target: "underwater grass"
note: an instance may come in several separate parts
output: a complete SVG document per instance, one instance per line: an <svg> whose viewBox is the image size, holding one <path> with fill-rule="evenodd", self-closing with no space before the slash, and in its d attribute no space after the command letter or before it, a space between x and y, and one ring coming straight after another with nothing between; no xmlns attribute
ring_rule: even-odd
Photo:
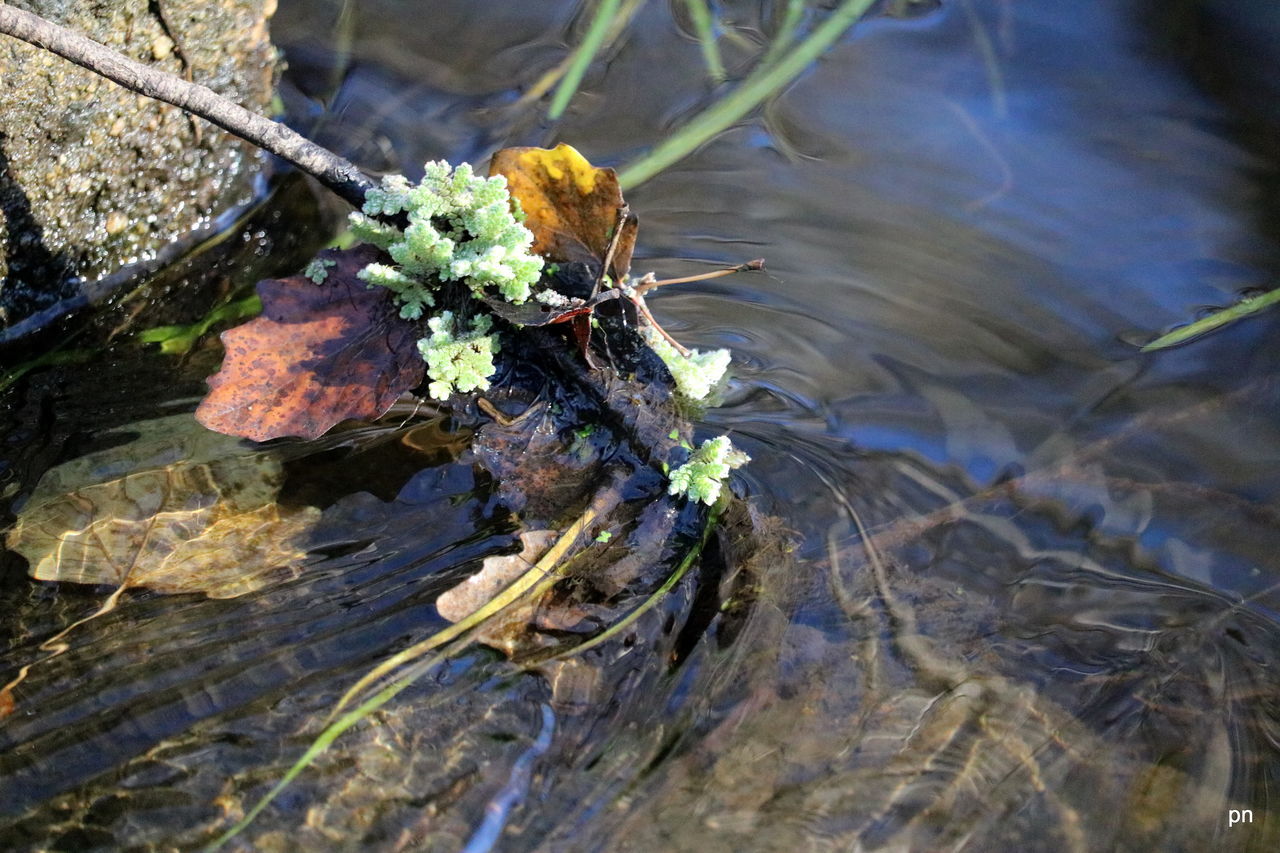
<svg viewBox="0 0 1280 853"><path fill-rule="evenodd" d="M719 84L726 80L725 70L718 46L714 21L706 0L685 0L685 5L692 20L709 76L714 83Z"/></svg>
<svg viewBox="0 0 1280 853"><path fill-rule="evenodd" d="M728 502L727 496L721 498L708 514L701 535L661 586L636 608L596 636L565 651L552 655L547 659L563 659L583 653L608 641L623 631L660 602L684 576L703 551Z"/></svg>
<svg viewBox="0 0 1280 853"><path fill-rule="evenodd" d="M587 69L604 44L612 24L619 15L620 0L601 0L594 16L582 41L572 54L570 63L554 94L548 110L548 116L552 121L560 118L580 86Z"/></svg>
<svg viewBox="0 0 1280 853"><path fill-rule="evenodd" d="M191 350L197 341L215 325L224 322L233 322L258 315L262 309L261 299L254 293L241 299L226 303L214 309L202 319L188 325L172 325L155 327L138 332L137 339L143 343L158 343L162 353L174 355L185 355Z"/></svg>
<svg viewBox="0 0 1280 853"><path fill-rule="evenodd" d="M1209 333L1238 320L1255 314L1280 302L1280 287L1267 293L1248 298L1199 320L1166 333L1142 347L1140 352L1149 352L1169 348Z"/></svg>
<svg viewBox="0 0 1280 853"><path fill-rule="evenodd" d="M688 155L716 135L730 127L771 96L790 83L830 47L874 4L875 0L845 0L802 42L791 52L772 65L759 67L728 95L699 114L641 158L620 170L619 181L624 189L629 189L653 177Z"/></svg>
<svg viewBox="0 0 1280 853"><path fill-rule="evenodd" d="M807 4L804 0L788 0L782 20L774 37L760 62L761 68L774 64L777 60L793 43L803 20Z"/></svg>
<svg viewBox="0 0 1280 853"><path fill-rule="evenodd" d="M206 847L207 852L217 850L244 830L304 771L329 749L340 736L381 708L427 673L471 644L470 634L499 613L523 601L534 601L552 589L565 575L581 551L565 559L568 550L600 515L601 511L593 504L567 530L538 562L487 603L462 620L438 632L373 668L344 694L331 712L325 727L275 785L248 810L243 817ZM730 499L726 495L708 512L700 536L660 587L623 618L593 638L561 653L519 662L522 667L541 661L572 656L596 647L615 637L661 601L687 573L704 550ZM397 669L402 670L395 678L363 701L351 708L357 696L372 684Z"/></svg>
<svg viewBox="0 0 1280 853"><path fill-rule="evenodd" d="M303 754L271 789L257 801L239 821L220 835L205 850L212 851L219 849L250 825L264 809L345 732L393 699L441 662L470 644L469 633L502 611L522 600L533 600L550 590L564 575L573 560L561 559L601 512L593 504L564 533L537 563L486 603L468 616L398 653L372 669L346 691L331 711L325 727ZM344 712L361 692L393 671L409 664L409 668L377 692L350 710ZM438 649L438 653L424 660L424 656Z"/></svg>

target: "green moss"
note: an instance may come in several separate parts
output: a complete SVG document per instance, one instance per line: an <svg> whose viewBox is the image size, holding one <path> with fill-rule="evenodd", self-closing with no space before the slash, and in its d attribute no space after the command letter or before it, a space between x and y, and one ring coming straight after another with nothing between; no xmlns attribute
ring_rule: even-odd
<svg viewBox="0 0 1280 853"><path fill-rule="evenodd" d="M750 461L750 457L734 448L727 435L705 441L694 453L686 463L670 472L668 493L672 495L683 495L694 501L700 500L707 505L713 505L720 496L723 482L731 470L740 467Z"/></svg>
<svg viewBox="0 0 1280 853"><path fill-rule="evenodd" d="M359 274L368 282L393 289L406 307L405 317L421 317L423 307L435 304L431 292L443 281L461 281L478 297L497 294L516 304L526 301L543 268L543 259L530 251L534 237L522 223L502 176L479 178L465 162L453 170L444 160L426 164L422 180L416 186L400 175L385 176L380 187L368 193L361 213L351 214L351 227L360 238L386 249L395 262L394 266L372 265ZM403 230L372 218L379 216L403 216L407 222Z"/></svg>
<svg viewBox="0 0 1280 853"><path fill-rule="evenodd" d="M497 334L489 334L493 323L488 316L482 315L472 318L469 330L462 330L451 312L445 311L429 320L431 335L419 342L419 348L427 365L428 376L431 380L428 391L430 396L438 400L447 400L452 393L488 389L490 377L495 373L494 357L500 350Z"/></svg>
<svg viewBox="0 0 1280 853"><path fill-rule="evenodd" d="M329 269L335 266L337 262L331 259L314 258L306 267L303 272L303 276L309 279L316 284L322 284L327 278Z"/></svg>
<svg viewBox="0 0 1280 853"><path fill-rule="evenodd" d="M698 401L704 399L723 377L730 362L731 356L729 350L721 349L708 351L692 350L688 356L683 355L652 327L646 326L641 329L645 341L664 362L675 380L677 391L688 399Z"/></svg>

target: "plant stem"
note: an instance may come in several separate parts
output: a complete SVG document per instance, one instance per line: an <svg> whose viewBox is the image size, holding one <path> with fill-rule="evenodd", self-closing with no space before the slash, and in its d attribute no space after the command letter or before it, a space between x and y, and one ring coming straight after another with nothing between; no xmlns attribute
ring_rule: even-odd
<svg viewBox="0 0 1280 853"><path fill-rule="evenodd" d="M552 120L558 119L564 112L579 87L587 69L605 41L613 20L617 15L621 0L601 0L596 12L582 42L574 52L572 60L554 95L547 116Z"/></svg>
<svg viewBox="0 0 1280 853"><path fill-rule="evenodd" d="M0 32L49 51L137 93L181 108L287 161L313 177L358 209L367 191L376 185L351 162L312 142L284 125L253 113L207 88L187 81L175 75L146 66L94 41L13 6L0 4Z"/></svg>
<svg viewBox="0 0 1280 853"><path fill-rule="evenodd" d="M640 159L626 167L619 173L619 182L624 189L629 189L649 179L685 157L714 136L730 127L770 96L793 81L815 60L841 37L876 0L845 0L798 46L774 65L757 69L734 91L698 115Z"/></svg>
<svg viewBox="0 0 1280 853"><path fill-rule="evenodd" d="M1280 288L1263 294L1245 299L1188 325L1183 326L1161 336L1141 348L1140 352L1148 352L1175 346L1280 303Z"/></svg>
<svg viewBox="0 0 1280 853"><path fill-rule="evenodd" d="M727 77L716 40L714 22L706 0L684 0L699 40L702 53L711 80L717 84L724 82Z"/></svg>
<svg viewBox="0 0 1280 853"><path fill-rule="evenodd" d="M765 67L770 65L790 47L794 40L804 16L805 6L804 0L788 0L783 20L778 29L764 56L760 61L760 67Z"/></svg>

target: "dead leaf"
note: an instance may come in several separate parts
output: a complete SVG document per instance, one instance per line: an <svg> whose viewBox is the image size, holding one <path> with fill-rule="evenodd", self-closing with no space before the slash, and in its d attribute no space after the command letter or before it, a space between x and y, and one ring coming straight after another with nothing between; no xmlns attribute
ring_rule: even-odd
<svg viewBox="0 0 1280 853"><path fill-rule="evenodd" d="M533 251L554 263L586 262L598 271L604 262L619 213L626 206L614 169L593 167L574 147L562 143L553 149L526 147L506 148L495 154L490 166L490 175L505 175L512 196L519 202L526 216L525 224L535 236ZM619 282L629 271L638 225L634 215L628 215L610 266L610 275Z"/></svg>
<svg viewBox="0 0 1280 853"><path fill-rule="evenodd" d="M280 461L268 453L247 451L238 440L202 429L188 414L139 423L128 428L138 435L128 443L66 462L47 472L20 511L5 543L28 561L30 575L39 580L125 587L144 587L164 593L200 592L213 597L233 597L264 586L275 572L305 556L295 543L320 513L311 506L285 512L274 501L284 476Z"/></svg>
<svg viewBox="0 0 1280 853"><path fill-rule="evenodd" d="M447 620L455 623L465 618L495 597L503 589L529 570L556 540L559 536L555 530L525 531L519 535L523 549L517 554L491 556L484 559L481 569L470 577L443 593L437 598L436 607L440 615ZM513 609L521 611L519 621L522 625L527 622L528 614L526 610L533 605Z"/></svg>
<svg viewBox="0 0 1280 853"><path fill-rule="evenodd" d="M421 383L426 368L415 343L421 335L415 324L400 317L389 288L367 286L355 273L382 256L375 247L364 245L352 249L322 251L317 258L335 261L323 283L317 284L301 275L258 283L264 313L254 320L221 334L227 355L220 372L209 379L210 391L195 413L198 420L211 430L261 441L288 435L314 439L344 419L380 417L403 393Z"/></svg>
<svg viewBox="0 0 1280 853"><path fill-rule="evenodd" d="M535 523L555 520L588 496L598 477L603 463L602 451L583 438L574 449L560 435L564 422L546 402L535 404L506 426L495 421L484 424L473 440L472 449L479 464L491 474L497 484L499 500L510 510L520 512L525 521Z"/></svg>

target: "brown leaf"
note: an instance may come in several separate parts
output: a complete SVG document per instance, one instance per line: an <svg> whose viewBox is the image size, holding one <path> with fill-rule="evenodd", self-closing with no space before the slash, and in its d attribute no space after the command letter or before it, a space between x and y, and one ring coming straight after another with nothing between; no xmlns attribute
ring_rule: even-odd
<svg viewBox="0 0 1280 853"><path fill-rule="evenodd" d="M563 143L553 149L526 147L506 148L495 154L490 166L490 175L505 175L511 195L519 201L526 215L526 225L535 236L533 251L554 263L585 262L599 270L604 261L619 212L625 204L614 169L594 167L573 147ZM634 216L628 216L610 267L610 273L617 282L628 273L638 225Z"/></svg>
<svg viewBox="0 0 1280 853"><path fill-rule="evenodd" d="M438 596L436 603L437 610L441 616L451 622L459 622L487 603L518 578L527 572L559 537L555 530L523 531L519 536L522 547L520 553L486 557L479 571ZM530 604L514 609L519 611L517 621L521 624L527 622Z"/></svg>
<svg viewBox="0 0 1280 853"><path fill-rule="evenodd" d="M320 513L311 506L286 512L274 502L284 476L280 461L267 453L246 451L239 441L203 429L186 414L131 425L137 436L128 443L66 462L46 472L21 511L5 542L28 561L30 574L38 580L143 588L169 593L199 592L217 598L238 596L262 586L284 566L297 564L305 554L295 543Z"/></svg>
<svg viewBox="0 0 1280 853"><path fill-rule="evenodd" d="M355 273L382 256L375 247L364 245L352 249L323 251L317 258L336 262L321 285L301 276L264 280L257 285L263 304L263 316L222 334L226 355L221 371L209 379L210 391L197 409L196 418L211 430L261 441L283 436L318 437L343 419L380 417L402 393L421 383L426 366L415 345L420 334L415 324L400 317L390 289L368 286Z"/></svg>

